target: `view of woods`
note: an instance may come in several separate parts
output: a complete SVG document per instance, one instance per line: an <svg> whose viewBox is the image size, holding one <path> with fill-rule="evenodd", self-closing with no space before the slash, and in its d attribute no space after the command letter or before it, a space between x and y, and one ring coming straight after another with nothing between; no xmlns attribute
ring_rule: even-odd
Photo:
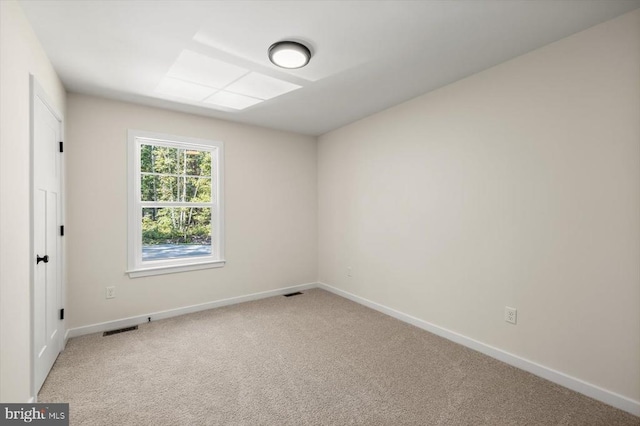
<svg viewBox="0 0 640 426"><path fill-rule="evenodd" d="M199 205L189 206L188 203L211 203L211 152L194 149L182 149L157 145L142 144L141 149L141 194L141 201L148 203L142 209L142 245L173 244L211 244L211 208ZM169 207L164 203L176 203L175 207ZM161 204L156 206L154 202Z"/></svg>

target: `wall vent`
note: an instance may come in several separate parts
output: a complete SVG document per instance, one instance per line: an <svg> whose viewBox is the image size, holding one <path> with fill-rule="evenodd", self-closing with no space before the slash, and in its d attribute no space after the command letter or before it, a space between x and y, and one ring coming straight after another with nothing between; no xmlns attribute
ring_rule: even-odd
<svg viewBox="0 0 640 426"><path fill-rule="evenodd" d="M134 326L118 329L109 331L105 331L103 334L103 338L105 336L109 336L115 334L131 331L139 329L138 328L137 324L136 326Z"/></svg>

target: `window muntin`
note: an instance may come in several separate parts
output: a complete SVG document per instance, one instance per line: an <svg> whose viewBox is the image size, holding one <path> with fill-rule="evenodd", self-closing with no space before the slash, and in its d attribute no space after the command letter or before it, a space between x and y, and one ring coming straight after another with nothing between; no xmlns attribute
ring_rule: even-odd
<svg viewBox="0 0 640 426"><path fill-rule="evenodd" d="M129 183L129 273L132 277L220 266L224 266L223 245L222 175L223 145L219 142L173 136L153 134L148 132L129 131L130 170Z"/></svg>

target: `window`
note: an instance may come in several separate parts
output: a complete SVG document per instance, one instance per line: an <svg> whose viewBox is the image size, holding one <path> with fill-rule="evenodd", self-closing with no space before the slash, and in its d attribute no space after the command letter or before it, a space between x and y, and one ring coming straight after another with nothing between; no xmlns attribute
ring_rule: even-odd
<svg viewBox="0 0 640 426"><path fill-rule="evenodd" d="M223 143L219 142L129 130L129 203L128 207L129 231L129 246L128 273L130 277L135 277L178 272L224 266L223 235Z"/></svg>

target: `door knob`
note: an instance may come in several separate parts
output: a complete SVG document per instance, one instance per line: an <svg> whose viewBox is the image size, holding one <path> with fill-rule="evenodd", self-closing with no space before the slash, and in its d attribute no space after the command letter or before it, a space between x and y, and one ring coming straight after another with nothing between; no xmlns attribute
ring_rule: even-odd
<svg viewBox="0 0 640 426"><path fill-rule="evenodd" d="M37 257L37 262L35 263L39 264L42 260L42 262L47 263L49 262L49 257L50 256L46 255L42 257L41 258L38 254Z"/></svg>

